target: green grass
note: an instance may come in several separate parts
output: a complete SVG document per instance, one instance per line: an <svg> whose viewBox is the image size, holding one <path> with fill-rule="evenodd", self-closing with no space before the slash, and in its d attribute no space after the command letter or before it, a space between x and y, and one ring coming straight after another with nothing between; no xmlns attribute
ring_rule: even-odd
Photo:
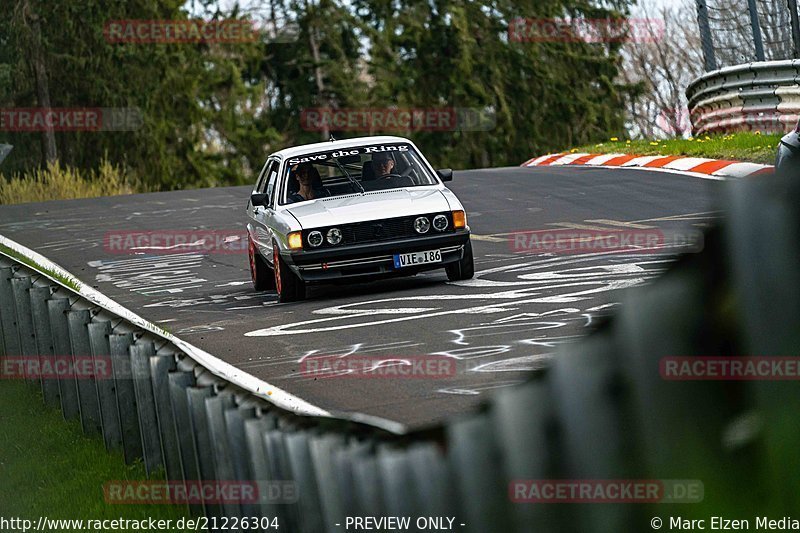
<svg viewBox="0 0 800 533"><path fill-rule="evenodd" d="M100 436L87 437L83 434L77 421L65 422L59 411L46 408L36 390L20 381L0 380L0 516L30 519L36 522L40 516L59 519L112 519L119 518L137 520L151 518L177 520L187 515L185 507L178 505L114 505L105 503L102 486L107 482L117 480L146 480L143 464L125 465L121 452L110 453L106 451Z"/></svg>
<svg viewBox="0 0 800 533"><path fill-rule="evenodd" d="M775 156L778 142L782 135L778 134L770 135L762 135L754 133L736 133L736 134L713 136L704 136L688 139L648 140L611 140L600 143L575 147L568 151L575 153L620 153L642 155L680 155L718 159L743 161L766 164L774 164Z"/></svg>
<svg viewBox="0 0 800 533"><path fill-rule="evenodd" d="M56 280L76 292L79 292L79 284L77 279L71 276L64 275L51 269L37 263L31 259L0 243L0 253L10 257L28 266L38 272L43 273Z"/></svg>

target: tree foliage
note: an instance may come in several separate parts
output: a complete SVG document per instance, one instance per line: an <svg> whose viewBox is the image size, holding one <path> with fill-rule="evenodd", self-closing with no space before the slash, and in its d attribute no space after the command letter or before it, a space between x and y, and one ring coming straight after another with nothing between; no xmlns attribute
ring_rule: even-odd
<svg viewBox="0 0 800 533"><path fill-rule="evenodd" d="M494 127L484 131L425 131L393 132L413 138L437 165L459 168L517 164L534 153L600 139L622 131L624 86L619 86L619 42L518 42L508 39L509 22L518 17L546 18L571 17L598 19L626 14L628 1L562 0L489 1L447 0L272 0L259 12L278 27L292 26L295 38L232 43L109 43L102 29L111 20L224 19L251 16L238 6L223 12L214 0L8 0L11 15L0 19L0 108L39 107L35 66L43 58L53 108L140 108L144 122L137 131L56 132L58 160L66 164L90 170L106 159L122 166L150 187L165 189L249 182L270 151L294 144L318 141L324 134L306 129L300 119L304 108L454 108L478 110L494 117ZM0 140L16 147L3 166L8 173L44 165L41 133L0 132ZM337 138L357 136L361 133L333 131ZM41 54L36 57L32 39L41 41Z"/></svg>

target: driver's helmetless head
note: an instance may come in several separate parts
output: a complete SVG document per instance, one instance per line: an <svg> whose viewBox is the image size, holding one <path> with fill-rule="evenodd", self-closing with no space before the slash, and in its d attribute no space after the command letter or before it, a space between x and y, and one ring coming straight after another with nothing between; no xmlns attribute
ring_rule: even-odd
<svg viewBox="0 0 800 533"><path fill-rule="evenodd" d="M389 154L378 153L380 154L374 154L372 159L373 163L373 167L378 175L385 175L390 173L394 167L394 161Z"/></svg>
<svg viewBox="0 0 800 533"><path fill-rule="evenodd" d="M302 163L293 168L294 175L301 184L305 184L309 179L311 175L312 165L309 163Z"/></svg>

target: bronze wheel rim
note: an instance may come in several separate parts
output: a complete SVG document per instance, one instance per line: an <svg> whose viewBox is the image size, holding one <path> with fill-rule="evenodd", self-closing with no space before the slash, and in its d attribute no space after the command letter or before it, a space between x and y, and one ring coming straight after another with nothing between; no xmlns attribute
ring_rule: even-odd
<svg viewBox="0 0 800 533"><path fill-rule="evenodd" d="M273 245L273 256L276 290L279 296L282 292L282 289L280 267L280 259L277 247L276 245Z"/></svg>

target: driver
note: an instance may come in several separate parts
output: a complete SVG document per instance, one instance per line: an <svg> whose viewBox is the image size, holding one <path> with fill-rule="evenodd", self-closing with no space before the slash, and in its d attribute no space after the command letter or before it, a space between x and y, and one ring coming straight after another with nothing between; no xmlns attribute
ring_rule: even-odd
<svg viewBox="0 0 800 533"><path fill-rule="evenodd" d="M375 175L375 179L367 182L371 190L385 190L395 188L407 187L415 185L409 176L402 176L395 172L395 168L396 162L389 153L377 153L372 155L372 167Z"/></svg>
<svg viewBox="0 0 800 533"><path fill-rule="evenodd" d="M378 153L373 155L372 160L373 168L377 178L385 178L392 174L396 163L389 153Z"/></svg>

